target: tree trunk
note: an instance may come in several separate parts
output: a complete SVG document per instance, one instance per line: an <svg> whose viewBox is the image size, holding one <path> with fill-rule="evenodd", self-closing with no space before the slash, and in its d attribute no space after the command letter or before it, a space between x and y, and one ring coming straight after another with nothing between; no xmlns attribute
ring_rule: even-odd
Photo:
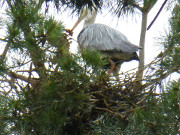
<svg viewBox="0 0 180 135"><path fill-rule="evenodd" d="M139 55L140 60L137 74L137 80L140 80L138 81L142 80L144 67L144 63L145 55L144 57L145 43L145 38L146 34L147 20L148 12L142 12L142 21L141 30L140 41L139 45L142 49L140 50Z"/></svg>

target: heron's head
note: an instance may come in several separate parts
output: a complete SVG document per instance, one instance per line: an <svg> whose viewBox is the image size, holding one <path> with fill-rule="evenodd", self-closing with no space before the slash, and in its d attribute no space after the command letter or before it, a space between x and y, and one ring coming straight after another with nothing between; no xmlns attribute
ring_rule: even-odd
<svg viewBox="0 0 180 135"><path fill-rule="evenodd" d="M85 22L94 23L96 16L97 12L97 8L93 2L93 6L91 7L88 6L88 4L83 6L80 11L80 13L79 17L77 21L71 30L73 31L81 21L85 19Z"/></svg>

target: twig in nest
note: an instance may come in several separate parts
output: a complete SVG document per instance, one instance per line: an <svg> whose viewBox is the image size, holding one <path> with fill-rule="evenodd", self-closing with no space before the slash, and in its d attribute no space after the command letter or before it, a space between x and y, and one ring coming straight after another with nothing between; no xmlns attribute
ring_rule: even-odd
<svg viewBox="0 0 180 135"><path fill-rule="evenodd" d="M106 108L103 108L95 107L95 109L103 111L109 112L109 113L119 117L122 119L123 119L125 118L126 117L121 114L116 112L114 112Z"/></svg>

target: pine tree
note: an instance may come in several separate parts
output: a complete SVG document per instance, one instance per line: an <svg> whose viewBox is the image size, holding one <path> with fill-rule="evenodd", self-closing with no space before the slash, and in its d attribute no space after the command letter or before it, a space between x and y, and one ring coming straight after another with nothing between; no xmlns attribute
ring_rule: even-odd
<svg viewBox="0 0 180 135"><path fill-rule="evenodd" d="M176 134L180 133L180 115L180 108L179 104L180 98L180 80L170 82L161 93L156 93L157 88L165 78L175 72L179 74L180 64L179 60L180 50L180 41L179 37L180 29L180 7L178 3L174 8L170 22L171 29L163 44L164 50L146 67L147 73L144 77L144 82L139 89L135 88L136 84L136 74L127 72L121 75L120 82L106 76L106 70L102 69L103 65L106 64L99 52L95 52L87 51L83 54L74 55L69 52L70 39L65 30L62 22L57 22L54 18L45 16L40 13L44 1L38 2L17 0L11 1L7 0L8 6L7 15L8 19L6 23L3 23L8 34L0 40L6 44L5 48L0 58L0 130L2 135L12 134L35 135L85 135L90 134L94 135L135 134Z"/></svg>

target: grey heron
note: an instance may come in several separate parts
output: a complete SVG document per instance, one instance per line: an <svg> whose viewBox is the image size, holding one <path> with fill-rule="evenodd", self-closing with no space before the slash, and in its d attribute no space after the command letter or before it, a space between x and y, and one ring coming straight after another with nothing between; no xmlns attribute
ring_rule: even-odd
<svg viewBox="0 0 180 135"><path fill-rule="evenodd" d="M79 34L77 38L77 39L80 49L94 49L99 51L104 55L106 56L110 66L111 66L110 70L108 71L108 75L110 75L112 71L114 74L118 74L120 68L122 63L126 61L137 60L139 60L138 56L136 52L141 48L131 43L130 42L125 35L115 29L103 24L98 24L94 23L96 18L97 13L97 9L95 5L91 7L87 6L89 5L85 5L81 8L80 13L80 15L77 21L73 27L70 31L72 32L81 21L85 19L83 28Z"/></svg>

